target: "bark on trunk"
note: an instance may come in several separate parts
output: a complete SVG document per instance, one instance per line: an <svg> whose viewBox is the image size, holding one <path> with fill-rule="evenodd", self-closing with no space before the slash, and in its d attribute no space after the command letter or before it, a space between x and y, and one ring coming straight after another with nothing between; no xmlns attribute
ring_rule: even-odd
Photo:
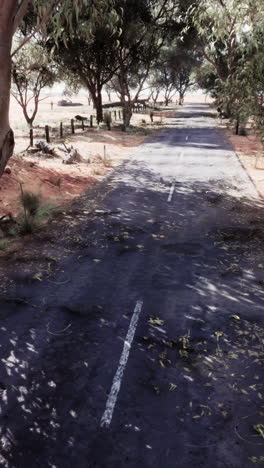
<svg viewBox="0 0 264 468"><path fill-rule="evenodd" d="M126 131L130 124L131 119L133 114L132 109L132 104L127 102L123 103L123 131Z"/></svg>
<svg viewBox="0 0 264 468"><path fill-rule="evenodd" d="M10 157L12 156L14 148L14 134L10 127L9 120L10 92L11 84L11 58L12 36L12 32L10 32L10 24L1 24L6 19L0 16L0 61L1 65L0 82L0 178L3 173Z"/></svg>
<svg viewBox="0 0 264 468"><path fill-rule="evenodd" d="M156 106L156 105L160 92L158 91L153 99L153 102L155 106Z"/></svg>
<svg viewBox="0 0 264 468"><path fill-rule="evenodd" d="M183 104L184 99L184 95L181 89L181 85L179 91L179 105L182 106Z"/></svg>
<svg viewBox="0 0 264 468"><path fill-rule="evenodd" d="M97 121L98 124L103 121L103 114L102 99L101 90L98 92L97 93L95 89L90 89L92 90L89 90L91 98L93 102L93 106L96 111L96 115Z"/></svg>
<svg viewBox="0 0 264 468"><path fill-rule="evenodd" d="M27 112L26 108L23 107L23 114L27 123L29 127L29 128L33 128L33 122L35 117L29 117L28 113Z"/></svg>
<svg viewBox="0 0 264 468"><path fill-rule="evenodd" d="M13 154L14 146L15 145L14 136L12 129L9 129L9 131L3 137L0 133L0 178L4 172L6 166L8 162L8 161Z"/></svg>
<svg viewBox="0 0 264 468"><path fill-rule="evenodd" d="M96 112L97 122L98 124L103 121L103 115L102 98L101 91L99 91L96 98Z"/></svg>

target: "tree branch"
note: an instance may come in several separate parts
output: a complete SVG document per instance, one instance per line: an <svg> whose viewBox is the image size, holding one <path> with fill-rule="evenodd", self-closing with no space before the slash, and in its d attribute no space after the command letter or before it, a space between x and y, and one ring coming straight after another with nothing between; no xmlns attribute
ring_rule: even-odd
<svg viewBox="0 0 264 468"><path fill-rule="evenodd" d="M13 27L13 34L15 33L20 23L25 15L30 4L31 2L32 4L32 0L22 0L22 1L20 5L14 18Z"/></svg>
<svg viewBox="0 0 264 468"><path fill-rule="evenodd" d="M12 54L10 58L14 57L21 48L31 39L35 36L47 22L52 12L55 5L59 3L60 0L51 0L51 4L49 9L47 10L40 23L30 35L24 38L24 39L21 43L15 50Z"/></svg>

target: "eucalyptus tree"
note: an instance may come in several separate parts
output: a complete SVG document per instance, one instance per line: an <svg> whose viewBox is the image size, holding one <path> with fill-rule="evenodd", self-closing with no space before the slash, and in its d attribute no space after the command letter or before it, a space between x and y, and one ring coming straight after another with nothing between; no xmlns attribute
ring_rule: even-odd
<svg viewBox="0 0 264 468"><path fill-rule="evenodd" d="M50 60L46 51L38 44L34 41L27 43L16 55L13 60L12 67L12 82L11 93L22 109L26 121L31 128L38 112L40 102L46 98L41 96L42 90L47 87L52 87L57 79L57 71Z"/></svg>
<svg viewBox="0 0 264 468"><path fill-rule="evenodd" d="M212 71L216 76L215 85L215 92L219 97L219 103L221 107L224 101L226 113L231 116L232 98L228 99L227 93L225 101L221 98L228 88L233 89L238 85L236 72L239 68L239 64L242 57L241 44L241 40L245 33L252 31L263 19L264 15L261 3L257 0L201 0L191 5L187 13L186 20L189 26L195 28L197 32L199 47L207 63L211 65Z"/></svg>
<svg viewBox="0 0 264 468"><path fill-rule="evenodd" d="M237 64L237 56L239 53L240 38L246 30L251 29L263 16L263 11L259 0L201 0L192 4L188 10L187 17L188 24L196 28L199 41L199 46L205 58L214 68L218 76L222 80L226 80L235 69Z"/></svg>
<svg viewBox="0 0 264 468"><path fill-rule="evenodd" d="M231 116L236 122L236 130L238 134L240 123L245 123L250 118L253 120L256 130L260 132L264 143L264 58L263 54L264 46L264 21L255 26L252 30L246 31L242 35L240 43L240 53L241 57L234 73L223 83L221 88L222 94L221 98L224 106L227 102L231 111Z"/></svg>
<svg viewBox="0 0 264 468"><path fill-rule="evenodd" d="M178 1L164 0L118 0L117 5L120 12L118 26L119 24L120 34L117 42L116 55L118 66L112 81L114 88L121 101L123 107L124 131L129 126L132 114L132 109L134 104L138 99L146 83L153 65L157 59L164 43L172 32L178 19L177 13L178 11Z"/></svg>
<svg viewBox="0 0 264 468"><path fill-rule="evenodd" d="M23 46L34 37L41 33L45 35L46 26L48 22L52 22L52 33L57 41L60 36L65 38L64 29L65 25L72 24L74 19L78 14L79 8L83 5L95 12L94 16L95 22L100 15L100 12L105 4L109 4L109 0L97 0L96 4L91 0L0 0L0 64L1 68L0 81L0 177L3 172L8 160L13 153L14 147L14 133L10 127L9 118L10 97L11 83L11 63L12 59ZM29 11L31 11L36 19L36 21L32 28L28 28L28 34L22 36L20 42L13 47L13 40Z"/></svg>
<svg viewBox="0 0 264 468"><path fill-rule="evenodd" d="M189 88L194 85L193 77L193 73L196 67L200 64L199 55L195 50L191 50L183 46L183 45L180 41L177 43L173 43L169 46L163 47L159 58L153 68L153 73L152 86L156 86L159 91L163 91L165 99L165 105L167 106L176 93L179 93L179 104L182 104L186 93Z"/></svg>
<svg viewBox="0 0 264 468"><path fill-rule="evenodd" d="M103 88L111 79L117 66L116 59L116 44L118 37L118 33L114 26L118 17L118 13L114 7L114 2L103 2L99 12L92 9L88 9L84 3L73 21L64 26L64 37L50 37L46 42L46 47L51 51L53 59L58 64L65 76L66 81L76 83L81 87L85 87L87 89L97 113L97 120L99 124L103 119L102 96Z"/></svg>

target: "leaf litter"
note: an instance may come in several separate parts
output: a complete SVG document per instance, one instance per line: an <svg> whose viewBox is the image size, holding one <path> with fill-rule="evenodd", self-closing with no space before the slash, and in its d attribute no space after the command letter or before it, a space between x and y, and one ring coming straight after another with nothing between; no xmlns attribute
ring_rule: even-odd
<svg viewBox="0 0 264 468"><path fill-rule="evenodd" d="M184 372L187 379L190 375L190 382L195 381L195 376L198 370L205 380L203 385L205 389L204 402L192 401L186 402L186 406L180 405L179 410L180 416L179 421L184 422L188 416L197 423L203 419L218 415L225 421L235 416L226 399L217 390L218 383L233 393L235 400L241 401L241 405L247 406L251 402L254 407L262 404L264 392L261 374L264 358L264 329L258 323L245 320L237 314L226 317L227 324L223 327L223 331L218 329L212 332L210 340L198 339L191 336L191 331L176 338L168 335L159 340L156 335L157 331L150 328L150 335L144 337L143 341L147 346L148 352L152 354L151 361L158 363L164 379L168 375L168 382L167 391L173 394L183 391L181 376ZM251 426L257 437L264 439L264 425L257 420ZM155 316L148 318L149 325L156 325L166 328L165 320ZM169 380L173 375L172 370L177 369L178 380L173 382ZM234 431L239 437L239 425ZM252 456L252 461L259 458ZM263 415L264 405L260 414ZM211 398L213 394L212 405L210 402Z"/></svg>

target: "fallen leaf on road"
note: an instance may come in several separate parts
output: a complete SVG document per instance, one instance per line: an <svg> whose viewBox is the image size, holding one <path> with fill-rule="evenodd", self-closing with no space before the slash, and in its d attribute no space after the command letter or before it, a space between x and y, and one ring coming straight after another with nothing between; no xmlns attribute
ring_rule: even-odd
<svg viewBox="0 0 264 468"><path fill-rule="evenodd" d="M160 319L157 317L150 317L149 321L147 321L151 324L156 325L164 325L165 321Z"/></svg>
<svg viewBox="0 0 264 468"><path fill-rule="evenodd" d="M240 320L240 317L237 315L231 315L230 318L236 320Z"/></svg>
<svg viewBox="0 0 264 468"><path fill-rule="evenodd" d="M177 387L177 385L172 383L170 383L170 388L169 389L170 391L174 391Z"/></svg>
<svg viewBox="0 0 264 468"><path fill-rule="evenodd" d="M259 463L264 462L264 456L257 457L255 456L251 456L253 457L249 457L249 460L253 463Z"/></svg>
<svg viewBox="0 0 264 468"><path fill-rule="evenodd" d="M32 278L32 279L37 280L41 282L42 280L42 273L36 273Z"/></svg>
<svg viewBox="0 0 264 468"><path fill-rule="evenodd" d="M213 334L217 337L217 341L219 341L219 339L222 335L223 337L223 332L219 331L217 331Z"/></svg>
<svg viewBox="0 0 264 468"><path fill-rule="evenodd" d="M256 424L258 425L254 425L253 427L256 432L264 439L264 425L262 424Z"/></svg>

